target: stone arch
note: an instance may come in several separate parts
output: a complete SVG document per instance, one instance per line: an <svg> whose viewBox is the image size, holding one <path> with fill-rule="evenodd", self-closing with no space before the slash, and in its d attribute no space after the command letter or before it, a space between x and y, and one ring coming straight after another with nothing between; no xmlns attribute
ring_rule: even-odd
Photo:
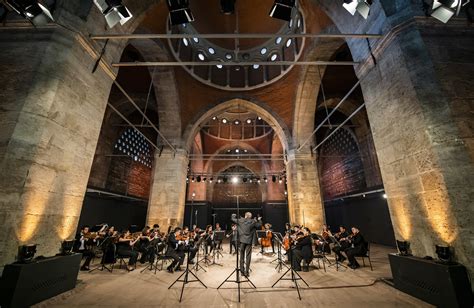
<svg viewBox="0 0 474 308"><path fill-rule="evenodd" d="M239 98L232 98L209 105L198 114L197 114L186 128L183 137L183 148L189 152L194 136L199 132L201 124L213 116L217 115L232 107L240 106L259 115L263 120L270 124L277 135L280 139L284 149L285 150L289 149L292 143L292 139L288 128L284 122L277 113L272 110L267 104L256 100Z"/></svg>

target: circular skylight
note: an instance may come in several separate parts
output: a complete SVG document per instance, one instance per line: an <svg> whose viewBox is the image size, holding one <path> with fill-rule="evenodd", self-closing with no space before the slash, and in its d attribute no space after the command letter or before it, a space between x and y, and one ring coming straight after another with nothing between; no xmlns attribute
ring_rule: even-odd
<svg viewBox="0 0 474 308"><path fill-rule="evenodd" d="M195 37L193 37L193 41L196 43L200 42L199 41L199 38Z"/></svg>
<svg viewBox="0 0 474 308"><path fill-rule="evenodd" d="M215 66L219 69L222 69L223 67L223 65L219 64Z"/></svg>
<svg viewBox="0 0 474 308"><path fill-rule="evenodd" d="M199 54L198 52L198 56L199 60L204 61L205 59L205 58L204 54L200 52Z"/></svg>
<svg viewBox="0 0 474 308"><path fill-rule="evenodd" d="M253 65L253 69L258 69L260 66L261 65L255 64Z"/></svg>
<svg viewBox="0 0 474 308"><path fill-rule="evenodd" d="M290 39L292 38L288 39L286 43L286 47L290 47L292 43L292 39Z"/></svg>
<svg viewBox="0 0 474 308"><path fill-rule="evenodd" d="M275 61L277 59L278 55L277 54L273 54L270 59L271 61Z"/></svg>
<svg viewBox="0 0 474 308"><path fill-rule="evenodd" d="M225 58L229 60L233 59L232 58L232 54L230 53L226 53Z"/></svg>
<svg viewBox="0 0 474 308"><path fill-rule="evenodd" d="M263 55L267 53L267 48L263 47L260 51L261 54Z"/></svg>
<svg viewBox="0 0 474 308"><path fill-rule="evenodd" d="M213 55L215 54L215 52L214 48L210 47L209 46L208 51L209 53Z"/></svg>
<svg viewBox="0 0 474 308"><path fill-rule="evenodd" d="M297 23L297 27L300 28L301 24L301 19L298 19Z"/></svg>
<svg viewBox="0 0 474 308"><path fill-rule="evenodd" d="M282 37L277 37L275 41L276 44L280 44L282 40Z"/></svg>
<svg viewBox="0 0 474 308"><path fill-rule="evenodd" d="M293 24L293 19L291 19L289 23L289 27L292 28Z"/></svg>
<svg viewBox="0 0 474 308"><path fill-rule="evenodd" d="M189 42L187 38L183 38L182 40L184 45L187 46L189 45Z"/></svg>

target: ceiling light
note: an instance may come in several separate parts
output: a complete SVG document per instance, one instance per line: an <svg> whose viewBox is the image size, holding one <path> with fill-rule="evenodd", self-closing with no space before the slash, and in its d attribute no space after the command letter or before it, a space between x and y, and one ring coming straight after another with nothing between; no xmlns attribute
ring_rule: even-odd
<svg viewBox="0 0 474 308"><path fill-rule="evenodd" d="M213 178L212 177L209 179L209 183L212 183L213 182Z"/></svg>
<svg viewBox="0 0 474 308"><path fill-rule="evenodd" d="M225 118L223 118L222 121L223 124L225 124L229 121Z"/></svg>
<svg viewBox="0 0 474 308"><path fill-rule="evenodd" d="M272 177L272 182L275 183L276 181L276 177L274 174Z"/></svg>
<svg viewBox="0 0 474 308"><path fill-rule="evenodd" d="M460 10L462 6L463 2L462 0L434 0L433 3L432 11L431 16L435 18L444 23L446 23L455 15L459 15Z"/></svg>
<svg viewBox="0 0 474 308"><path fill-rule="evenodd" d="M260 51L260 52L262 55L266 54L267 50L267 48L263 47Z"/></svg>
<svg viewBox="0 0 474 308"><path fill-rule="evenodd" d="M169 11L170 20L172 25L180 25L188 23L194 21L194 17L189 7L189 0L167 0L167 4Z"/></svg>
<svg viewBox="0 0 474 308"><path fill-rule="evenodd" d="M277 59L278 55L277 54L273 54L270 58L271 61L275 61Z"/></svg>
<svg viewBox="0 0 474 308"><path fill-rule="evenodd" d="M235 0L220 0L221 7L221 11L223 14L230 15L234 13L235 11Z"/></svg>
<svg viewBox="0 0 474 308"><path fill-rule="evenodd" d="M217 120L217 118L215 115L213 118L212 116L212 120L215 120L213 121Z"/></svg>
<svg viewBox="0 0 474 308"><path fill-rule="evenodd" d="M248 124L251 124L252 122L252 120L250 118L246 120L247 125Z"/></svg>
<svg viewBox="0 0 474 308"><path fill-rule="evenodd" d="M200 52L199 54L198 52L198 56L199 60L204 61L205 59L205 58L204 54Z"/></svg>
<svg viewBox="0 0 474 308"><path fill-rule="evenodd" d="M275 41L276 44L280 44L282 40L282 37L277 37Z"/></svg>
<svg viewBox="0 0 474 308"><path fill-rule="evenodd" d="M259 115L257 119L259 120L263 120L262 119Z"/></svg>
<svg viewBox="0 0 474 308"><path fill-rule="evenodd" d="M31 22L33 25L38 26L46 25L50 20L54 20L51 13L47 7L35 0L8 0L4 2L11 8L11 9Z"/></svg>
<svg viewBox="0 0 474 308"><path fill-rule="evenodd" d="M183 38L182 40L185 46L188 46L189 44L189 42L187 38Z"/></svg>
<svg viewBox="0 0 474 308"><path fill-rule="evenodd" d="M258 69L260 66L261 65L255 64L253 65L253 69Z"/></svg>
<svg viewBox="0 0 474 308"><path fill-rule="evenodd" d="M385 194L382 195L384 199L387 199L388 198L387 194L383 193Z"/></svg>
<svg viewBox="0 0 474 308"><path fill-rule="evenodd" d="M238 179L235 175L233 178L232 176L232 182L233 184L237 184L238 183Z"/></svg>
<svg viewBox="0 0 474 308"><path fill-rule="evenodd" d="M264 180L266 184L268 181L268 180L265 176Z"/></svg>
<svg viewBox="0 0 474 308"><path fill-rule="evenodd" d="M286 47L290 47L292 42L292 39L288 39L286 43Z"/></svg>
<svg viewBox="0 0 474 308"><path fill-rule="evenodd" d="M192 38L195 43L199 43L199 38L195 37Z"/></svg>
<svg viewBox="0 0 474 308"><path fill-rule="evenodd" d="M201 182L201 176L197 176L196 180L198 181L196 182Z"/></svg>
<svg viewBox="0 0 474 308"><path fill-rule="evenodd" d="M232 54L230 53L226 53L225 56L226 59L231 60L232 58Z"/></svg>
<svg viewBox="0 0 474 308"><path fill-rule="evenodd" d="M238 153L241 151L237 148L236 150L235 148L235 152Z"/></svg>
<svg viewBox="0 0 474 308"><path fill-rule="evenodd" d="M235 125L239 125L240 123L240 122L237 118L234 122Z"/></svg>
<svg viewBox="0 0 474 308"><path fill-rule="evenodd" d="M290 21L292 16L292 11L295 6L296 0L275 0L273 5L269 13L270 16L274 18L281 19L286 21Z"/></svg>
<svg viewBox="0 0 474 308"><path fill-rule="evenodd" d="M344 0L343 7L352 15L353 15L357 12L365 19L367 19L370 11L370 7L372 3L372 0Z"/></svg>
<svg viewBox="0 0 474 308"><path fill-rule="evenodd" d="M214 53L215 55L215 51L214 48L210 47L209 46L208 51L209 53L213 55Z"/></svg>

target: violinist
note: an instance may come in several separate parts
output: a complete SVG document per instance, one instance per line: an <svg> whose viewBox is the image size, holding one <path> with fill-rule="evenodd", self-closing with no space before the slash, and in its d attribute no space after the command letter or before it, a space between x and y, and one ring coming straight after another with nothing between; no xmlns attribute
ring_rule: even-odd
<svg viewBox="0 0 474 308"><path fill-rule="evenodd" d="M350 247L343 251L347 257L349 262L349 266L353 269L361 267L355 258L356 255L365 255L367 252L367 243L357 227L352 227L351 232L352 230L352 235L346 240L350 243Z"/></svg>
<svg viewBox="0 0 474 308"><path fill-rule="evenodd" d="M169 256L173 257L174 261L173 262L168 269L169 272L175 271L179 271L181 270L180 266L184 263L185 252L189 251L189 258L188 262L191 264L195 264L193 260L197 252L197 248L190 245L189 238L183 234L182 228L176 227L174 233L171 233L168 239L169 246L167 252L170 251ZM173 266L176 260L173 252L169 250L173 250L179 258L176 266L176 264Z"/></svg>
<svg viewBox="0 0 474 308"><path fill-rule="evenodd" d="M139 237L138 247L138 251L141 253L140 262L141 263L143 264L149 260L152 254L153 256L154 252L154 247L150 246L151 240L152 242L151 234L151 230L149 226L146 226L142 231L141 235Z"/></svg>
<svg viewBox="0 0 474 308"><path fill-rule="evenodd" d="M91 248L96 239L91 237L90 230L89 226L86 225L82 227L80 232L76 236L74 244L74 251L82 254L86 259L84 263L79 270L83 271L88 271L91 260L95 257L95 254Z"/></svg>
<svg viewBox="0 0 474 308"><path fill-rule="evenodd" d="M233 247L235 251L234 254L238 253L237 252L237 226L236 224L232 224L231 229L232 231L228 234L225 236L228 238L230 238L230 242L229 240L230 246L230 252L228 253L232 254L232 249Z"/></svg>
<svg viewBox="0 0 474 308"><path fill-rule="evenodd" d="M309 269L309 265L311 261L313 256L312 249L312 244L311 233L308 227L302 227L301 234L296 237L295 242L295 246L293 252L293 258L292 263L293 269L297 271L301 271L301 261L303 261L303 271L307 272Z"/></svg>
<svg viewBox="0 0 474 308"><path fill-rule="evenodd" d="M339 232L334 235L334 236L338 241L340 245L338 246L339 245L334 246L332 250L335 252L337 261L342 262L347 259L340 253L348 248L349 248L350 244L348 240L347 239L349 235L349 234L344 226L340 226L339 228Z"/></svg>
<svg viewBox="0 0 474 308"><path fill-rule="evenodd" d="M219 250L221 249L222 241L223 240L216 240L215 243L216 248ZM222 229L219 223L216 223L215 226L215 231L222 231Z"/></svg>
<svg viewBox="0 0 474 308"><path fill-rule="evenodd" d="M180 271L180 262L183 258L184 260L184 252L182 255L178 254L178 248L181 242L177 239L180 237L181 229L182 228L176 227L174 231L174 232L168 234L168 247L166 252L166 256L173 258L173 262L166 268L169 273L173 273L173 271Z"/></svg>
<svg viewBox="0 0 474 308"><path fill-rule="evenodd" d="M215 247L214 236L213 228L212 225L207 225L205 232L206 236L205 241L205 254L207 255L211 253ZM210 249L208 252L208 247L210 247Z"/></svg>
<svg viewBox="0 0 474 308"><path fill-rule="evenodd" d="M140 237L133 238L132 235L129 230L127 230L119 237L118 242L116 245L117 249L117 255L120 257L127 257L129 258L129 262L127 266L128 271L133 271L135 265L138 258L138 252L133 250L133 246L139 241Z"/></svg>
<svg viewBox="0 0 474 308"><path fill-rule="evenodd" d="M322 240L317 239L315 242L316 250L320 252L323 252L330 253L329 238L332 234L327 225L325 224L323 224L321 235Z"/></svg>

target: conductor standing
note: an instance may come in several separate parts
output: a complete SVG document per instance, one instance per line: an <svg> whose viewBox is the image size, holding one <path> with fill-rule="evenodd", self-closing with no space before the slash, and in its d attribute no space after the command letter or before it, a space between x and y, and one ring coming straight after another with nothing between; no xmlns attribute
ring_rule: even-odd
<svg viewBox="0 0 474 308"><path fill-rule="evenodd" d="M233 214L231 218L232 221L237 224L238 228L238 232L240 245L240 269L244 276L248 277L251 259L253 237L256 229L262 227L261 217L259 217L258 222L256 219L252 219L252 215L250 212L246 212L244 218L237 218L237 214ZM244 259L245 261L245 267L244 264Z"/></svg>

